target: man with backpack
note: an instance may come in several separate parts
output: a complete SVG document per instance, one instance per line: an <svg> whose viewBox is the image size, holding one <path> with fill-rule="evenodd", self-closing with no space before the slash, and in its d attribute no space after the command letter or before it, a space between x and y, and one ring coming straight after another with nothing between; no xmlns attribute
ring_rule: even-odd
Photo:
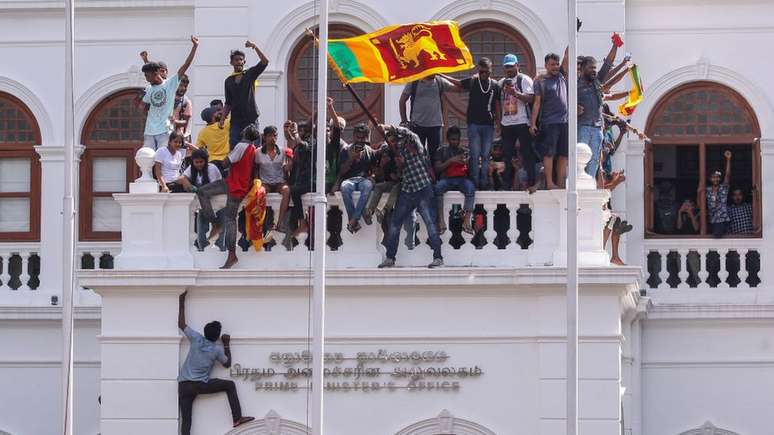
<svg viewBox="0 0 774 435"><path fill-rule="evenodd" d="M428 149L431 159L442 142L443 114L443 93L453 87L451 83L442 77L435 75L431 75L422 79L406 84L399 100L399 108L401 119L401 126L409 128L419 136L421 142ZM410 101L411 105L409 116L407 116L406 101Z"/></svg>
<svg viewBox="0 0 774 435"><path fill-rule="evenodd" d="M529 127L531 108L534 96L532 79L525 74L520 73L517 56L513 54L506 54L503 61L505 77L500 80L502 113L500 118L503 153L503 158L505 163L504 180L503 190L512 190L514 177L514 167L512 160L517 149L521 164L527 174L527 187L532 192L536 183L536 168L537 158L534 152ZM518 149L516 146L518 140Z"/></svg>

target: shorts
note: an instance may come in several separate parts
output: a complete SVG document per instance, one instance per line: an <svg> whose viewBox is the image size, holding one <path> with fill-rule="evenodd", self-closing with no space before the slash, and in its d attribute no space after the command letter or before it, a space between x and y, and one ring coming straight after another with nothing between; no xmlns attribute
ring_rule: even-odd
<svg viewBox="0 0 774 435"><path fill-rule="evenodd" d="M568 124L563 123L561 124L549 124L540 126L540 134L537 141L537 150L542 158L558 156L564 157L568 157Z"/></svg>
<svg viewBox="0 0 774 435"><path fill-rule="evenodd" d="M153 135L144 135L144 140L143 147L152 149L155 151L162 148L166 147L168 144L170 133L165 133Z"/></svg>

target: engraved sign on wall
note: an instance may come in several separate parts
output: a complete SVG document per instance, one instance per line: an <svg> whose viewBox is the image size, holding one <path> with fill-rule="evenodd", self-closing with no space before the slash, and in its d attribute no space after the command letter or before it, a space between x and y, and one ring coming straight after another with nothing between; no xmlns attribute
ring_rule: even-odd
<svg viewBox="0 0 774 435"><path fill-rule="evenodd" d="M450 357L444 350L404 351L391 351L381 349L374 351L364 351L347 354L339 352L325 353L324 358L324 391L337 392L390 392L404 390L411 392L450 392L459 391L465 380L480 377L484 372L479 366L455 365L450 361ZM292 392L309 388L308 384L312 374L312 355L308 350L296 352L272 352L269 356L269 363L264 366L249 366L239 363L233 364L230 370L230 377L235 380L254 383L255 391L274 392Z"/></svg>

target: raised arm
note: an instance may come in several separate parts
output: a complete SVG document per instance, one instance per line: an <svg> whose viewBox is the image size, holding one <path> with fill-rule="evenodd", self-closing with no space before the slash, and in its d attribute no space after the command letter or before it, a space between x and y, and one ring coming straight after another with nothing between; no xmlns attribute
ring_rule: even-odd
<svg viewBox="0 0 774 435"><path fill-rule="evenodd" d="M569 46L565 48L564 54L562 60L561 66L561 70L563 74L567 75L569 70L569 57L568 59L569 51Z"/></svg>
<svg viewBox="0 0 774 435"><path fill-rule="evenodd" d="M603 89L609 90L623 79L632 67L633 66L627 65L627 67L620 70L615 73L607 74L612 76L602 84Z"/></svg>
<svg viewBox="0 0 774 435"><path fill-rule="evenodd" d="M724 152L725 164L725 171L724 184L729 185L730 185L731 179L731 165L732 153L729 149Z"/></svg>
<svg viewBox="0 0 774 435"><path fill-rule="evenodd" d="M142 51L140 54L140 56L144 64L150 63L149 62L148 51Z"/></svg>
<svg viewBox="0 0 774 435"><path fill-rule="evenodd" d="M620 63L612 68L608 73L609 76L614 77L623 69L628 65L628 60L626 59Z"/></svg>
<svg viewBox="0 0 774 435"><path fill-rule="evenodd" d="M179 295L179 307L178 326L180 330L184 330L187 326L185 318L185 302L187 294L187 291L185 291Z"/></svg>
<svg viewBox="0 0 774 435"><path fill-rule="evenodd" d="M248 40L244 43L246 48L251 48L255 51L258 56L260 60L259 64L260 63L268 64L269 62L268 58L265 55L260 49L253 41Z"/></svg>
<svg viewBox="0 0 774 435"><path fill-rule="evenodd" d="M614 41L609 52L603 61L604 62L603 66L599 70L598 75L599 81L604 81L610 73L611 68L615 61L617 54L618 46ZM613 37L615 40L615 35Z"/></svg>
<svg viewBox="0 0 774 435"><path fill-rule="evenodd" d="M177 73L178 77L182 78L192 63L197 49L199 44L199 40L196 36L191 36L192 46L188 56L183 64L179 69Z"/></svg>
<svg viewBox="0 0 774 435"><path fill-rule="evenodd" d="M438 76L439 76L446 80L450 82L453 86L452 90L459 92L463 92L464 90L460 80L445 74L438 74Z"/></svg>
<svg viewBox="0 0 774 435"><path fill-rule="evenodd" d="M620 91L622 92L618 92L610 94L606 94L603 99L605 100L603 101L614 101L619 100L625 98L629 95L629 91Z"/></svg>
<svg viewBox="0 0 774 435"><path fill-rule="evenodd" d="M222 365L226 368L230 368L232 363L232 359L230 347L230 335L226 334L221 335L221 340L223 344L224 348L224 352L227 358L227 361Z"/></svg>

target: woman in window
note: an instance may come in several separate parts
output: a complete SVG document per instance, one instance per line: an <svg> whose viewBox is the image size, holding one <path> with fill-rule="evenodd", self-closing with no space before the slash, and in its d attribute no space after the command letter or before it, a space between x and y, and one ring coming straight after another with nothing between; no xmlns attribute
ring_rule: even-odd
<svg viewBox="0 0 774 435"><path fill-rule="evenodd" d="M203 186L222 179L221 174L217 166L208 161L209 156L207 151L198 149L192 152L191 160L191 164L175 182L182 186L185 191L196 193ZM209 243L207 239L207 233L209 229L209 222L199 214L196 219L197 231L196 248L202 252ZM221 235L215 243L222 251L226 249L223 245L223 236ZM220 211L216 215L220 221L222 217Z"/></svg>
<svg viewBox="0 0 774 435"><path fill-rule="evenodd" d="M723 153L725 160L725 176L723 179L720 171L714 171L710 177L710 185L707 189L701 184L699 188L699 197L705 192L706 199L708 219L713 237L720 238L728 231L731 221L728 210L728 203L729 187L731 176L731 161L732 155L731 151L727 150Z"/></svg>

